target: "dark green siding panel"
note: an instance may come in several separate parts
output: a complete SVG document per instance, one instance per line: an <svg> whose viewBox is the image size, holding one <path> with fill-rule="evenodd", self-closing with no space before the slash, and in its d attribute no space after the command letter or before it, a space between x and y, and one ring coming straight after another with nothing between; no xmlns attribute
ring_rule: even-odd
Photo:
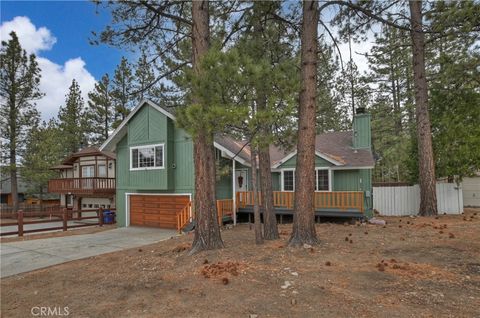
<svg viewBox="0 0 480 318"><path fill-rule="evenodd" d="M273 191L281 191L281 173L279 172L272 172L272 185Z"/></svg>
<svg viewBox="0 0 480 318"><path fill-rule="evenodd" d="M149 133L147 142L166 142L168 135L168 122L172 120L170 120L163 114L158 111L152 107L148 107L149 118L148 125L148 129Z"/></svg>
<svg viewBox="0 0 480 318"><path fill-rule="evenodd" d="M129 184L129 150L127 141L128 137L126 136L117 144L116 151L116 180L117 188L123 188Z"/></svg>
<svg viewBox="0 0 480 318"><path fill-rule="evenodd" d="M356 114L353 123L353 148L367 148L371 147L371 129L370 124L371 126L370 114Z"/></svg>
<svg viewBox="0 0 480 318"><path fill-rule="evenodd" d="M358 170L335 170L331 173L333 173L333 185L334 191L360 191L359 182L359 178L360 178Z"/></svg>
<svg viewBox="0 0 480 318"><path fill-rule="evenodd" d="M224 176L220 177L220 179L217 178L216 187L216 198L219 199L231 199L232 197L232 179L231 175L227 175L229 176Z"/></svg>
<svg viewBox="0 0 480 318"><path fill-rule="evenodd" d="M148 141L148 137L149 133L148 129L149 125L149 114L148 109L151 107L144 107L138 111L133 118L129 120L128 127L128 141L129 145L141 143L144 141Z"/></svg>
<svg viewBox="0 0 480 318"><path fill-rule="evenodd" d="M126 225L126 214L125 195L126 191L117 188L116 193L116 216L117 226L120 227L125 227Z"/></svg>
<svg viewBox="0 0 480 318"><path fill-rule="evenodd" d="M278 167L278 169L295 168L296 168L296 158L297 156L296 155L291 158ZM324 159L318 156L315 156L315 167L327 167L332 166L332 164Z"/></svg>
<svg viewBox="0 0 480 318"><path fill-rule="evenodd" d="M180 190L192 190L194 187L194 176L193 153L193 144L191 140L179 138L174 143L174 150L175 156L174 161L175 167L174 171L175 183L175 189ZM175 136L179 132L181 133L180 129L175 129Z"/></svg>

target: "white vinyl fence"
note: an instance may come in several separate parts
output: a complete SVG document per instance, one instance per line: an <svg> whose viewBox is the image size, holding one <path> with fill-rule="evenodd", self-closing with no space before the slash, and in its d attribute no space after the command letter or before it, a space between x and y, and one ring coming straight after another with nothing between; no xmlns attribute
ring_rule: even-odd
<svg viewBox="0 0 480 318"><path fill-rule="evenodd" d="M412 186L399 186L377 187L373 187L373 208L378 211L380 215L391 216L417 215L420 207L420 190L418 185ZM463 211L463 201L462 188L453 183L437 183L436 187L437 205L439 214L447 213L448 214L461 214Z"/></svg>

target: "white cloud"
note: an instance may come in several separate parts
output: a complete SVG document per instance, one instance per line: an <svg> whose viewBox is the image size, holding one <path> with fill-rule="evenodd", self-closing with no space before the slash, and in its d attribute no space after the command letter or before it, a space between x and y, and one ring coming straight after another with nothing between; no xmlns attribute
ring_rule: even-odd
<svg viewBox="0 0 480 318"><path fill-rule="evenodd" d="M21 45L28 53L37 53L42 50L50 50L56 42L56 39L46 27L37 28L33 25L28 17L20 16L16 16L13 20L4 22L0 27L0 34L2 41L6 41L10 38L9 34L14 30L17 35Z"/></svg>
<svg viewBox="0 0 480 318"><path fill-rule="evenodd" d="M87 101L87 95L94 87L96 80L86 68L86 63L79 57L69 59L62 65L55 63L48 59L40 56L39 51L46 50L50 50L56 42L56 39L46 27L37 28L27 17L15 17L13 20L2 23L0 27L1 40L8 40L10 31L15 31L23 48L29 53L35 53L41 72L40 90L46 95L43 98L37 101L37 107L40 111L43 119L47 120L57 115L59 107L64 104L66 95L73 79L78 82L85 102Z"/></svg>
<svg viewBox="0 0 480 318"><path fill-rule="evenodd" d="M87 95L94 87L95 79L88 71L85 67L85 63L80 57L66 61L63 66L57 64L47 59L39 57L38 60L39 66L42 70L42 78L40 84L40 89L45 95L41 100L37 101L37 108L41 111L43 119L48 119L56 116L58 112L59 107L65 103L65 96L72 81L74 79L78 82L85 102L87 101Z"/></svg>

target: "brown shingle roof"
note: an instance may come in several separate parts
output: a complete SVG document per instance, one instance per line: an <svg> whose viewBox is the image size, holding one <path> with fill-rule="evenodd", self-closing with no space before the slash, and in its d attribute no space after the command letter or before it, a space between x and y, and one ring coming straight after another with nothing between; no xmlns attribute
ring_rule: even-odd
<svg viewBox="0 0 480 318"><path fill-rule="evenodd" d="M353 131L345 131L343 132L330 132L319 135L316 136L316 150L338 162L342 163L342 166L349 167L370 167L374 166L374 158L371 149L353 149L352 142Z"/></svg>
<svg viewBox="0 0 480 318"><path fill-rule="evenodd" d="M370 167L374 166L373 152L369 149L353 149L352 144L352 131L346 131L344 132L329 132L316 136L316 151L338 163L343 167ZM217 136L215 139L216 142L229 150L245 161L250 162L250 149L249 145L244 145L248 142L244 140L236 140L227 136ZM270 154L272 166L278 163L287 156L295 151L295 149L289 151L274 145L270 145Z"/></svg>
<svg viewBox="0 0 480 318"><path fill-rule="evenodd" d="M77 152L72 154L63 161L62 163L66 165L70 164L74 162L76 158L88 156L95 156L93 155L103 156L107 157L111 159L116 159L116 157L115 153L108 151L100 151L98 147L95 147L91 146L93 147L88 147L84 148Z"/></svg>

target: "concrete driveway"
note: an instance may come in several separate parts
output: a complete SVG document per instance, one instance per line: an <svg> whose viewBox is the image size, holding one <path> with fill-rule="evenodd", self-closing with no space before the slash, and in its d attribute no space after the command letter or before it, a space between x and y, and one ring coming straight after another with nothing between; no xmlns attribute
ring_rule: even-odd
<svg viewBox="0 0 480 318"><path fill-rule="evenodd" d="M155 228L127 227L89 234L41 239L7 243L0 243L1 278L5 277L75 260L150 244L168 239L178 233L173 230L168 230Z"/></svg>

